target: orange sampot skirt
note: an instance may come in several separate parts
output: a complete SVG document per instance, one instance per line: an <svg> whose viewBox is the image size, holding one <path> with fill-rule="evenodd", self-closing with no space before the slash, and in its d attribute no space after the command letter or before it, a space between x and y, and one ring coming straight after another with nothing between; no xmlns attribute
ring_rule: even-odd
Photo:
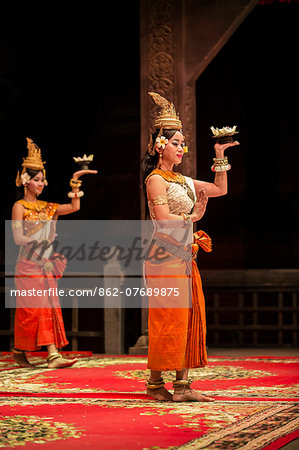
<svg viewBox="0 0 299 450"><path fill-rule="evenodd" d="M33 289L42 291L43 296L23 295L17 295L16 306L14 334L14 345L16 349L31 351L39 350L42 346L46 346L50 344L55 344L57 348L62 348L68 344L65 333L64 325L58 296L56 294L57 281L55 276L44 273L43 269L34 262L29 260L19 260L16 266L15 279L16 289L23 293L32 293Z"/></svg>
<svg viewBox="0 0 299 450"><path fill-rule="evenodd" d="M181 370L187 368L201 367L207 365L206 340L205 300L203 294L201 278L195 260L187 261L168 253L169 259L159 264L149 258L156 252L157 247L153 246L148 259L145 263L145 278L147 288L160 295L149 296L149 306L148 329L149 340L148 361L148 368L152 370L161 371ZM180 300L173 295L161 295L162 287L170 292L174 287L180 294Z"/></svg>

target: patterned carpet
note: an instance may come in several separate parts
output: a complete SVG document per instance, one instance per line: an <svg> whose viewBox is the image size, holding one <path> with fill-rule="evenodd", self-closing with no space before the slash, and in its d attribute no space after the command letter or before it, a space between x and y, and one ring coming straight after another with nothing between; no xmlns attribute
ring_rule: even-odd
<svg viewBox="0 0 299 450"><path fill-rule="evenodd" d="M146 397L144 381L148 374L145 357L93 355L89 352L78 353L79 361L70 369L48 370L42 352L30 357L30 361L38 365L35 370L15 368L11 353L2 354L0 360L0 427L1 433L0 448L16 448L23 445L25 449L53 449L59 443L61 450L82 448L126 450L181 449L277 449L299 436L299 375L299 358L239 357L211 357L207 367L190 371L190 376L194 381L192 387L216 398L214 403L159 403ZM174 374L169 373L164 378L170 391Z"/></svg>

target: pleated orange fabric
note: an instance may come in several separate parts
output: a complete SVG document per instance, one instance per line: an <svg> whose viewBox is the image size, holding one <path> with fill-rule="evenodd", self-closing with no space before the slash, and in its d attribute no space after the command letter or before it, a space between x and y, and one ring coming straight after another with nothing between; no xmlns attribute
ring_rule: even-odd
<svg viewBox="0 0 299 450"><path fill-rule="evenodd" d="M192 259L192 308L189 315L188 334L184 368L200 367L207 365L206 340L206 325L205 302L200 274L198 270L196 262Z"/></svg>
<svg viewBox="0 0 299 450"><path fill-rule="evenodd" d="M65 266L64 260L59 259L55 265L55 270L50 273L45 273L42 266L36 264L35 262L27 260L19 260L16 266L15 279L16 288L20 293L17 297L14 333L14 345L17 350L32 351L38 350L43 346L51 344L55 344L57 348L62 348L68 344L65 332L61 309L57 292L57 279L59 276L57 266L59 264L59 269L62 273ZM41 295L27 295L39 291L43 294Z"/></svg>
<svg viewBox="0 0 299 450"><path fill-rule="evenodd" d="M160 267L161 271L160 279L156 276L151 276L152 273L157 271L157 266L152 267L152 262L146 262L146 283L148 288L161 293L162 289L166 289L174 287L181 293L186 293L182 302L172 295L167 297L161 294L149 299L149 308L148 329L149 339L148 362L148 368L155 370L180 370L184 365L188 329L189 311L189 307L181 308L179 303L187 303L183 301L188 300L189 294L186 290L186 282L188 283L188 276L185 270L185 265L179 258L175 258L171 263L172 267L163 271L164 267ZM186 276L182 278L182 270L185 271ZM168 276L171 270L172 276Z"/></svg>
<svg viewBox="0 0 299 450"><path fill-rule="evenodd" d="M149 335L148 368L152 370L161 371L181 370L185 368L201 367L207 365L205 302L200 275L195 260L188 261L172 255L170 259L158 265L149 259L145 265L145 273L147 288L156 289L160 292L162 287L170 287L178 289L186 297L178 303L178 299L160 296L149 299L148 333ZM206 251L211 251L211 239L203 232L199 232L194 237L194 243L192 247L192 252L195 258L199 245ZM172 303L177 307L171 308ZM152 252L156 251L154 245ZM159 273L159 277L153 274Z"/></svg>

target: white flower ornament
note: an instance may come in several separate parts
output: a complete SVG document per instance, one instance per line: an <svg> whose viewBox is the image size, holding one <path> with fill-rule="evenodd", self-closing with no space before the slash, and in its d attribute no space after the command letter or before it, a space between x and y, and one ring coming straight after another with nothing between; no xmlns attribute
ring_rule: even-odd
<svg viewBox="0 0 299 450"><path fill-rule="evenodd" d="M29 183L31 178L29 174L26 172L21 175L22 183L24 185L28 184Z"/></svg>
<svg viewBox="0 0 299 450"><path fill-rule="evenodd" d="M159 149L160 148L164 149L167 143L168 143L168 139L167 139L163 136L159 137L157 137L156 141L156 145Z"/></svg>

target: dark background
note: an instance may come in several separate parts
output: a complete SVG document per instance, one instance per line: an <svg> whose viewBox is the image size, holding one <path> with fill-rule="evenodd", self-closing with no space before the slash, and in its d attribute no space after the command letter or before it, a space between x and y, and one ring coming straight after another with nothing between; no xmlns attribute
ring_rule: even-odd
<svg viewBox="0 0 299 450"><path fill-rule="evenodd" d="M68 202L69 180L76 167L72 158L84 154L94 154L93 168L99 169L99 175L84 177L82 188L85 193L80 211L61 220L86 219L140 219L139 170L140 147L139 66L139 1L101 4L101 11L86 8L64 12L48 11L33 19L27 11L18 23L12 14L7 16L8 33L2 32L0 43L0 121L1 133L2 213L9 220L15 197L15 177L27 152L25 137L30 137L41 147L49 184L41 198L60 203ZM297 140L298 114L298 52L297 23L299 3L276 3L269 5L258 5L208 67L197 82L197 150L198 178L213 181L211 169L213 150L210 127L238 125L240 146L227 151L232 168L229 174L229 194L224 198L210 199L207 212L200 225L213 238L214 252L200 256L199 264L201 269L268 268L298 268L299 243L298 166L299 161ZM140 311L130 310L126 315L126 347L133 345L140 332ZM102 311L82 310L80 328L85 329L103 326ZM103 351L102 343L81 342L82 349L90 348L95 351ZM1 328L8 328L8 311L1 310ZM65 311L66 327L70 322L69 312ZM8 346L8 340L3 338L2 350ZM4 270L4 254L2 250L1 265Z"/></svg>
<svg viewBox="0 0 299 450"><path fill-rule="evenodd" d="M232 168L229 174L229 192L227 196L209 200L207 212L200 224L214 239L214 253L202 256L202 267L221 268L298 268L299 254L299 193L298 170L299 162L298 135L298 81L299 77L297 20L299 11L299 2L285 3L276 2L270 5L257 5L197 81L198 178L210 179L212 155L212 148L209 129L211 125L219 127L237 125L239 133L236 137L242 144L227 151Z"/></svg>
<svg viewBox="0 0 299 450"><path fill-rule="evenodd" d="M42 156L46 163L48 185L40 199L62 203L68 202L69 182L73 172L78 169L73 160L73 156L94 154L93 168L99 169L98 175L84 177L82 187L84 194L79 212L59 220L140 219L139 178L140 119L139 114L139 1L131 0L128 2L101 2L100 8L95 4L93 8L81 6L76 9L72 3L70 11L54 4L43 12L25 10L22 18L18 20L13 12L7 15L9 31L0 38L0 109L1 147L3 172L2 183L5 194L2 210L5 219L9 219L16 194L15 180L17 171L21 168L22 158L27 155L26 136L31 137L42 150ZM103 309L81 309L79 317L79 330L104 331ZM140 333L140 310L126 310L126 347L134 345ZM104 338L81 338L79 342L79 350L87 348L96 352L104 352ZM4 310L3 301L0 316L0 328L9 329L9 310ZM63 309L66 331L71 329L71 310ZM9 350L9 337L2 336L0 350ZM1 266L4 271L4 252L1 253ZM2 238L2 250L4 247L4 232Z"/></svg>
<svg viewBox="0 0 299 450"><path fill-rule="evenodd" d="M99 175L84 178L82 188L85 194L81 210L74 216L65 216L62 220L87 219L117 219L127 217L139 219L138 177L139 169L139 1L133 0L125 4L121 2L102 5L99 11L85 8L57 14L53 11L28 23L31 15L27 14L15 33L1 37L0 84L1 105L0 116L2 131L2 149L7 158L7 180L9 188L9 197L5 203L5 217L9 219L11 206L14 201L14 183L16 172L21 166L23 156L27 156L26 137L31 137L42 150L42 156L46 163L47 177L49 184L42 197L60 203L68 202L69 180L73 172L78 169L73 160L73 156L95 154L93 167L98 169Z"/></svg>

